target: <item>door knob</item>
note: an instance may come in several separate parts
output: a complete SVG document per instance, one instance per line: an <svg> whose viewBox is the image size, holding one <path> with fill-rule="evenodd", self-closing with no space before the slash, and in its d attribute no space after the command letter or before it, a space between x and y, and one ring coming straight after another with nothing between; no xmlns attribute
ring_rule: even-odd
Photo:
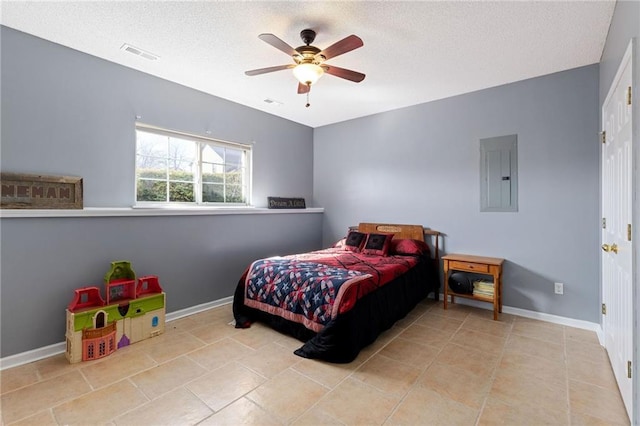
<svg viewBox="0 0 640 426"><path fill-rule="evenodd" d="M602 249L606 252L613 252L617 254L618 252L618 247L615 243L611 245L605 244L602 245Z"/></svg>
<svg viewBox="0 0 640 426"><path fill-rule="evenodd" d="M603 244L602 247L602 249L606 252L607 252L611 251L611 247L607 244Z"/></svg>

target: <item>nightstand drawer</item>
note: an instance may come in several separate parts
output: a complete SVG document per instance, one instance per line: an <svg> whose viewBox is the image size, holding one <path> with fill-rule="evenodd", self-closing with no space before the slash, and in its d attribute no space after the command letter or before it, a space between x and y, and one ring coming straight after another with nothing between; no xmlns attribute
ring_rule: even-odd
<svg viewBox="0 0 640 426"><path fill-rule="evenodd" d="M489 272L489 265L485 264L457 261L449 261L449 269L454 270L459 270L470 271L474 272L485 273Z"/></svg>

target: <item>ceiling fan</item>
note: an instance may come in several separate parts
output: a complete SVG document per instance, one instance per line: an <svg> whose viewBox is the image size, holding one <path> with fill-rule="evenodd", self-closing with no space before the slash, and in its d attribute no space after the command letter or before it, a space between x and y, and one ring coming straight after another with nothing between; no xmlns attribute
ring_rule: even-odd
<svg viewBox="0 0 640 426"><path fill-rule="evenodd" d="M299 33L304 45L294 48L273 34L267 33L260 34L258 37L265 42L291 56L295 63L251 70L244 73L248 76L253 76L288 69L293 69L293 74L299 82L297 94L308 94L311 88L324 73L355 82L360 82L365 78L365 74L358 72L326 64L325 61L363 46L363 42L357 35L351 35L322 50L312 45L317 33L311 29L304 29ZM306 106L309 106L308 100Z"/></svg>

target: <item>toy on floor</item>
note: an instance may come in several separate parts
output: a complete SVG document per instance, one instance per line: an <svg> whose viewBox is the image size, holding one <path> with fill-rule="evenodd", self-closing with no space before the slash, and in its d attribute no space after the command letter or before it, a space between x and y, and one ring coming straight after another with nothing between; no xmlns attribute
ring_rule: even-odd
<svg viewBox="0 0 640 426"><path fill-rule="evenodd" d="M92 286L76 289L74 297L66 309L66 357L70 363L98 359L111 354L119 348L156 336L164 332L165 324L165 294L160 286L157 275L148 275L137 279L129 261L114 261L104 278L106 293L106 301L102 298L99 288Z"/></svg>

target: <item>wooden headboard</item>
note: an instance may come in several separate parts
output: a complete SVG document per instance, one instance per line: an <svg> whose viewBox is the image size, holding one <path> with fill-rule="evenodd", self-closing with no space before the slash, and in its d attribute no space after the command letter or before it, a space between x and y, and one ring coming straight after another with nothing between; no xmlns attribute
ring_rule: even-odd
<svg viewBox="0 0 640 426"><path fill-rule="evenodd" d="M424 230L423 226L419 225L393 224L367 223L360 223L358 226L358 231L366 233L373 233L377 232L384 233L393 233L395 239L409 238L424 241Z"/></svg>
<svg viewBox="0 0 640 426"><path fill-rule="evenodd" d="M402 239L407 238L425 241L425 235L428 235L434 239L433 245L435 249L435 258L439 260L439 242L440 232L433 230L424 228L422 225L398 224L366 223L359 223L357 231L369 233L375 232L386 233L394 233L394 239Z"/></svg>

